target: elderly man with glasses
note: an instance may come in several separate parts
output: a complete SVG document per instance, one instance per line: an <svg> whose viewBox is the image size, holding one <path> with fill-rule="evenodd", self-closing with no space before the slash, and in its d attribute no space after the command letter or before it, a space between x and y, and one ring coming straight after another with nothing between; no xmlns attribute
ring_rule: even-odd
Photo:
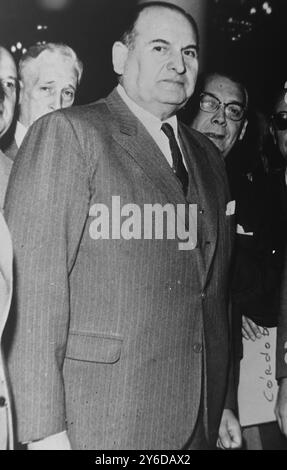
<svg viewBox="0 0 287 470"><path fill-rule="evenodd" d="M231 151L240 140L244 137L247 125L248 94L243 85L234 78L218 74L212 74L204 78L199 99L199 110L193 122L193 127L208 137L216 146L225 160L232 196L236 201L236 239L233 262L233 268L230 276L231 282L232 315L234 328L233 345L235 364L235 379L239 382L239 366L243 351L240 330L244 339L255 341L261 338L262 327L275 327L277 322L279 286L282 273L282 250L281 241L284 237L282 225L278 216L278 197L274 198L270 178L263 173L249 170L253 164L250 160L255 159L254 152L260 165L260 157L259 141L256 145L255 128L250 124L253 146L237 147L238 152ZM275 423L267 423L260 426L250 426L243 429L243 436L247 450L284 449L285 445ZM287 155L287 105L282 94L272 119L272 131L275 142L282 155ZM286 412L287 392L286 379L282 379L276 412L282 431L286 432ZM284 362L287 337L283 340L283 332L279 337L280 357L277 375L284 377L286 366ZM246 397L246 404L251 397ZM283 319L282 324L287 321Z"/></svg>
<svg viewBox="0 0 287 470"><path fill-rule="evenodd" d="M217 147L224 158L228 155L236 142L243 139L247 126L246 111L248 104L248 95L243 85L232 78L221 74L214 73L208 75L204 78L202 90L200 97L200 106L198 112L193 121L192 127L207 136Z"/></svg>

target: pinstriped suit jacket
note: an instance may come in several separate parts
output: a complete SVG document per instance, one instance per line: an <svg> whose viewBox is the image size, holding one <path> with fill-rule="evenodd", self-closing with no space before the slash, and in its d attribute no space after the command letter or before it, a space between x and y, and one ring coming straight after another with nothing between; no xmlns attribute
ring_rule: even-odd
<svg viewBox="0 0 287 470"><path fill-rule="evenodd" d="M205 422L211 443L215 442L222 411L226 399L228 366L228 324L226 310L226 284L231 245L231 218L225 215L228 196L224 165L212 144L199 134L181 126L180 131L190 176L188 202L199 204L197 248L191 251L179 251L178 240L125 240L121 239L93 240L90 233L96 218L89 211L94 204L102 203L111 209L112 196L121 196L121 205L133 203L143 209L144 204L186 204L185 199L180 186L165 158L145 129L114 90L111 95L95 104L54 113L43 118L33 125L22 145L13 168L7 196L6 211L15 246L17 282L17 318L9 364L15 400L19 439L23 441L39 439L67 428L73 448L80 449L181 449L194 432L201 396L204 392Z"/></svg>

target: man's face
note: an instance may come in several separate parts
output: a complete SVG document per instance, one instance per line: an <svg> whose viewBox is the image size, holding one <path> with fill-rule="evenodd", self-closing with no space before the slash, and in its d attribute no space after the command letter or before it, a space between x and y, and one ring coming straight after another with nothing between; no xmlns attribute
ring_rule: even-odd
<svg viewBox="0 0 287 470"><path fill-rule="evenodd" d="M120 43L114 44L114 67L117 74L122 75L122 83L127 95L140 106L161 119L165 119L174 114L185 104L193 93L198 71L198 47L195 32L187 19L179 13L167 9L154 7L142 12L136 24L136 33L133 46L128 48Z"/></svg>
<svg viewBox="0 0 287 470"><path fill-rule="evenodd" d="M278 128L274 122L271 131L273 135L274 141L277 146L279 150L281 155L287 160L287 128L286 130L282 130L278 129ZM285 93L278 102L275 109L275 116L283 122L287 123L287 105L285 101Z"/></svg>
<svg viewBox="0 0 287 470"><path fill-rule="evenodd" d="M228 155L237 140L239 140L243 138L246 128L247 121L244 118L238 121L234 121L226 116L226 110L221 105L215 112L207 112L200 109L192 124L193 128L207 136L216 146L224 157ZM217 76L209 78L202 93L207 93L213 97L217 98L222 103L226 104L231 103L235 104L238 103L245 107L245 97L237 84L225 77Z"/></svg>
<svg viewBox="0 0 287 470"><path fill-rule="evenodd" d="M17 77L17 73L16 66L12 57L4 48L0 48L0 79L3 91L3 99L0 100L0 137L2 137L7 131L12 123L16 101Z"/></svg>
<svg viewBox="0 0 287 470"><path fill-rule="evenodd" d="M23 71L20 96L20 120L27 128L36 120L42 116L58 109L68 107L72 105L74 101L77 84L77 76L71 59L63 56L56 52L44 51L36 59L32 59L26 66Z"/></svg>

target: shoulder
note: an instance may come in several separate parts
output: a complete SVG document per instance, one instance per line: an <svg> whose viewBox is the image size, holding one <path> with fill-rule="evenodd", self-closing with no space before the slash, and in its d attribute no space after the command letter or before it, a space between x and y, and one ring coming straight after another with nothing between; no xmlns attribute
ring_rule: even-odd
<svg viewBox="0 0 287 470"><path fill-rule="evenodd" d="M9 174L12 168L13 163L0 149L0 168L5 174Z"/></svg>
<svg viewBox="0 0 287 470"><path fill-rule="evenodd" d="M197 154L199 158L206 160L210 169L221 181L223 180L225 185L227 185L227 176L225 164L224 160L218 150L212 142L205 136L199 132L189 127L182 123L180 123L180 130L188 141L191 151L194 151L193 157L194 155L195 159Z"/></svg>
<svg viewBox="0 0 287 470"><path fill-rule="evenodd" d="M43 131L45 138L49 140L49 133L53 139L56 134L57 138L57 141L66 140L68 135L70 138L75 138L82 143L86 142L92 137L98 134L108 133L114 118L109 110L105 98L94 103L80 106L74 106L70 108L62 109L46 115L42 117L31 126L32 133L37 135Z"/></svg>

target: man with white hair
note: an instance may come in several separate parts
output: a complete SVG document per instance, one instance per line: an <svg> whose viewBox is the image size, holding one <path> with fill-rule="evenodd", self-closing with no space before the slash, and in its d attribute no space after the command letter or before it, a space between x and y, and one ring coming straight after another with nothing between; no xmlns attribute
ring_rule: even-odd
<svg viewBox="0 0 287 470"><path fill-rule="evenodd" d="M83 66L73 49L64 44L48 43L30 47L19 63L20 90L19 103L19 116L14 137L14 141L6 153L13 161L28 129L32 123L42 116L58 109L70 107L74 102L75 94L83 73Z"/></svg>

